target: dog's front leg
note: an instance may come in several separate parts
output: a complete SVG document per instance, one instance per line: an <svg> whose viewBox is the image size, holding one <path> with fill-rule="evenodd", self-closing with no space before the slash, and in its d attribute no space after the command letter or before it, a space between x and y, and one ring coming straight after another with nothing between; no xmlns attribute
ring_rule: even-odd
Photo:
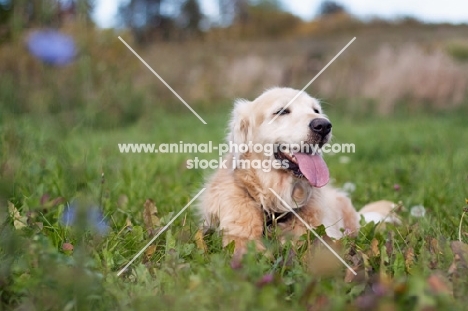
<svg viewBox="0 0 468 311"><path fill-rule="evenodd" d="M258 250L266 250L261 241L263 233L263 212L257 204L249 198L235 199L230 206L225 206L225 209L221 211L219 215L220 227L223 233L223 247L234 241L235 245L234 255L241 257L247 250L248 241L249 242L253 240Z"/></svg>

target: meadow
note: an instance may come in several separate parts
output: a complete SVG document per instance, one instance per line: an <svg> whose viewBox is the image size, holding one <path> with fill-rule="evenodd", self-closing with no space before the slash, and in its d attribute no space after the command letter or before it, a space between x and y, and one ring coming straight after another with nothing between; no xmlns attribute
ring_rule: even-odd
<svg viewBox="0 0 468 311"><path fill-rule="evenodd" d="M467 212L468 134L466 123L466 96L450 109L441 109L439 104L425 105L424 100L409 96L403 91L391 110L378 111L379 98L360 101L361 92L345 98L347 76L340 76L339 96L328 98L326 84L312 85L309 91L323 100L325 109L334 124L334 143L355 143L356 153L327 155L326 159L336 186L347 190L357 209L374 200L387 199L397 203L402 225L364 225L358 236L331 243L358 274L354 277L311 234L303 237L303 243L281 245L274 236L264 237L270 256L250 251L241 262L232 262L232 245L222 248L219 232L200 233L194 204L184 213L121 275L116 275L201 188L209 170L186 169L186 161L195 157L215 159L218 154L119 154L118 143L223 142L233 96L222 98L216 93L193 98L184 90L196 110L209 124L204 125L154 79L142 78L144 70L110 33L95 41L113 50L98 58L99 48L88 34L89 45L83 45L82 55L72 67L58 70L39 65L22 53L15 53L21 44L2 50L1 56L11 60L17 54L17 63L3 63L0 100L0 195L2 199L0 213L0 310L7 310L285 310L437 310L441 309L464 310L468 301L468 219L462 215ZM322 78L331 82L340 71L338 66ZM161 47L160 57L165 58L172 46ZM348 56L346 66L348 73L355 58ZM175 69L174 77L186 67ZM324 236L324 227L316 230ZM302 87L299 80L291 84ZM441 101L447 99L441 90Z"/></svg>
<svg viewBox="0 0 468 311"><path fill-rule="evenodd" d="M221 249L219 234L213 233L205 237L206 248L199 242L196 213L191 207L120 278L115 275L150 239L150 234L168 222L200 189L207 171L185 169L185 161L190 157L216 158L217 154L120 154L116 145L121 142L150 142L154 143L222 141L228 111L204 115L209 125L203 125L191 114L174 115L163 113L154 115L149 122L142 122L130 127L113 131L60 128L51 120L39 120L26 117L2 124L2 186L16 212L2 227L2 302L4 309L8 306L43 309L142 309L151 308L180 310L186 308L237 310L299 308L318 309L391 307L397 309L411 305L414 309L459 305L461 310L466 297L466 244L461 250L454 249L466 194L466 167L468 134L463 116L450 114L412 117L362 119L358 121L341 116L331 116L335 125L335 142L352 142L356 144L356 154L327 156L327 160L336 186L354 183L356 190L350 194L356 206L383 198L399 202L405 207L399 212L403 225L377 230L374 224L367 225L356 239L341 241L341 252L360 274L354 280L345 280L346 269L338 263L329 268L330 255L323 249L317 259L310 255L318 250L311 236L307 247L279 246L275 239L265 241L275 255L270 259L254 252L248 254L241 266L233 269L230 264L231 249ZM66 226L59 219L69 204L84 208L101 205L109 229L103 237L98 234L89 219ZM154 228L143 215L148 209L148 199L153 201L158 210L151 210ZM410 207L422 204L427 212L422 217L411 216ZM467 240L466 218L462 223L462 242ZM73 245L73 252L65 248Z"/></svg>

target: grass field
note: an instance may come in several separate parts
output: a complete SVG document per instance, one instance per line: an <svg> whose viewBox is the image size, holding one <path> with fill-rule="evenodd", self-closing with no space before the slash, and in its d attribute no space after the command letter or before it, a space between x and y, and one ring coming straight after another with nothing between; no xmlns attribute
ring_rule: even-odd
<svg viewBox="0 0 468 311"><path fill-rule="evenodd" d="M53 116L2 116L0 127L0 193L8 202L8 213L2 207L0 219L7 219L0 228L0 310L212 310L436 310L444 308L464 310L467 302L468 245L458 242L460 221L468 194L468 134L465 115L453 113L416 114L388 117L350 117L331 108L329 114L334 124L334 142L356 144L356 154L329 155L326 159L336 186L355 184L355 191L350 194L357 209L373 200L386 199L401 203L402 225L383 228L370 224L364 227L357 238L348 238L335 245L340 253L358 273L355 278L309 235L301 246L279 245L274 238L265 240L272 257L250 251L239 265L231 266L232 247L223 250L218 233L206 234L203 243L199 240L197 219L193 205L139 258L118 278L117 273L199 190L208 171L186 169L185 162L192 157L217 158L217 154L120 154L117 143L135 143L222 142L229 110L228 104L213 111L199 111L209 125L204 125L189 112L174 114L163 111L155 112L130 127L108 130L98 130L56 122ZM461 241L468 241L468 221L466 216L461 224ZM411 208L418 205L426 207L423 217L412 216ZM89 213L97 207L102 208L102 215Z"/></svg>

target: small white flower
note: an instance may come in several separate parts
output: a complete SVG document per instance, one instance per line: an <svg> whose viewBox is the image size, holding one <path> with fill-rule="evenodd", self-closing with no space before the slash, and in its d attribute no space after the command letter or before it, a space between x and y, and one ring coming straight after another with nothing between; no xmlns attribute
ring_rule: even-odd
<svg viewBox="0 0 468 311"><path fill-rule="evenodd" d="M343 164L346 164L350 162L350 158L347 156L342 156L339 158L339 162Z"/></svg>
<svg viewBox="0 0 468 311"><path fill-rule="evenodd" d="M354 183L350 182L345 182L342 187L342 191L343 190L349 194L355 191L356 189L356 185Z"/></svg>
<svg viewBox="0 0 468 311"><path fill-rule="evenodd" d="M413 217L417 217L420 218L425 216L426 211L424 206L420 205L416 205L416 206L411 207L410 212Z"/></svg>

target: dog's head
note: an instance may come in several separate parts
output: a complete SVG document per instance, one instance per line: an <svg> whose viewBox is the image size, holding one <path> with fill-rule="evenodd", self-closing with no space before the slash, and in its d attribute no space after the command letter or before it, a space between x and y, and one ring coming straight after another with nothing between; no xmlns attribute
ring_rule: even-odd
<svg viewBox="0 0 468 311"><path fill-rule="evenodd" d="M248 152L253 153L260 157L281 163L281 168L274 170L281 173L288 173L297 178L307 178L312 186L319 187L323 186L329 181L328 168L317 150L331 139L331 123L323 113L319 102L305 93L289 88L275 88L267 91L253 101L237 100L233 112L230 124L230 132L227 140L238 146L243 144L260 145L264 147L263 152L256 152L257 149L250 148ZM242 159L242 151L235 154L237 159Z"/></svg>

